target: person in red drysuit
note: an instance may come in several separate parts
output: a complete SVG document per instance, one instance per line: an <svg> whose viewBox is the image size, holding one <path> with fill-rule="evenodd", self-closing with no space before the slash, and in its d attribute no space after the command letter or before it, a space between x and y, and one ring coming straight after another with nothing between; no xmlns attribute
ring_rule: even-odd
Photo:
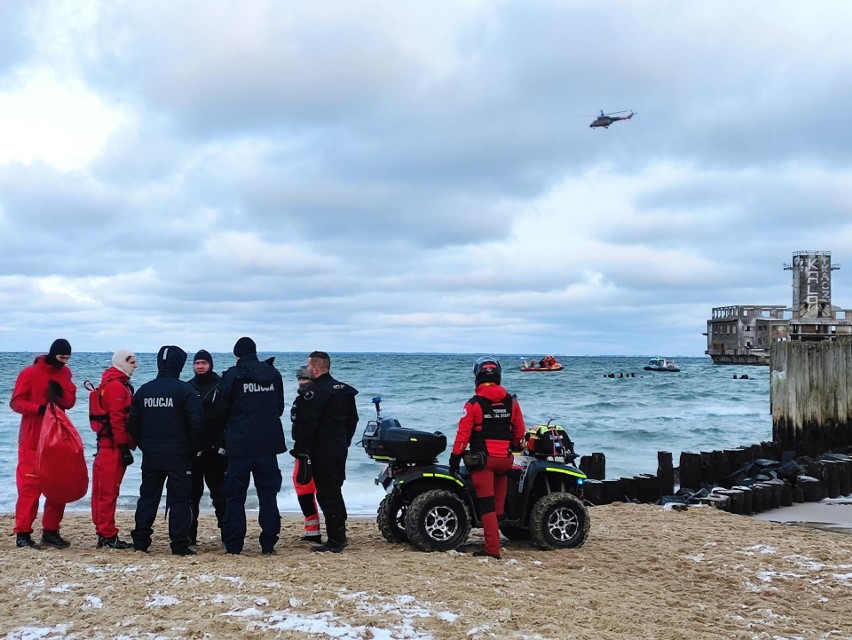
<svg viewBox="0 0 852 640"><path fill-rule="evenodd" d="M67 365L72 352L69 342L64 339L58 339L53 342L47 355L37 357L34 363L22 370L16 381L10 404L13 411L22 414L18 446L18 463L16 473L16 481L18 496L15 515L16 546L20 548L41 548L32 538L33 525L38 512L41 490L36 474L37 452L44 414L51 401L59 411L71 409L76 404L76 389L70 369ZM58 534L66 505L46 499L42 521L43 531L40 544L57 548L66 548L71 544Z"/></svg>
<svg viewBox="0 0 852 640"><path fill-rule="evenodd" d="M456 475L463 455L469 444L471 453L486 453L487 457L484 468L469 470L476 494L483 527L485 541L484 550L475 552L473 556L486 556L500 559L499 522L503 515L507 490L507 475L513 464L512 450L519 450L525 433L524 419L518 401L501 386L501 368L499 362L491 357L481 357L474 363L475 394L465 405L463 415L460 420L450 459L450 473Z"/></svg>
<svg viewBox="0 0 852 640"><path fill-rule="evenodd" d="M301 540L318 544L323 543L320 529L320 520L316 497L316 486L309 468L311 463L309 456L302 456L295 459L292 478L297 499L304 517L304 534ZM291 406L291 423L295 424L299 402L310 385L311 381L306 366L301 366L296 372L298 383L297 394ZM305 469L304 465L308 465L308 470Z"/></svg>
<svg viewBox="0 0 852 640"><path fill-rule="evenodd" d="M129 350L118 349L113 356L112 365L103 372L101 382L97 389L90 394L90 420L92 429L98 434L96 455L93 463L91 501L92 518L97 534L96 548L128 549L133 547L132 543L123 541L118 536L119 531L115 522L115 513L121 484L127 466L134 461L130 450L137 447L127 432L126 425L133 394L130 378L138 366L135 354Z"/></svg>

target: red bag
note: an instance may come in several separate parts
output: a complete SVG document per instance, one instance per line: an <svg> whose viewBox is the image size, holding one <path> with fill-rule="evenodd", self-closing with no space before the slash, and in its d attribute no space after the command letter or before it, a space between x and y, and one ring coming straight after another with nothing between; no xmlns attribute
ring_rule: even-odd
<svg viewBox="0 0 852 640"><path fill-rule="evenodd" d="M88 469L85 460L83 442L78 432L64 411L57 410L54 404L49 404L43 419L37 453L36 473L41 485L41 492L49 499L56 502L67 503L73 502L85 496L88 489Z"/></svg>

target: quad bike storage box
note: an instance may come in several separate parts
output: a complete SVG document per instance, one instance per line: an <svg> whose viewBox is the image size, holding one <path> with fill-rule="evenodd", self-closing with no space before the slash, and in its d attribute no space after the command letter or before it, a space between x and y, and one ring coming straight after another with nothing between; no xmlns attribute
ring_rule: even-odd
<svg viewBox="0 0 852 640"><path fill-rule="evenodd" d="M367 455L375 459L385 459L400 462L415 462L432 463L438 455L446 449L447 440L445 435L440 432L430 432L405 428L401 426L398 420L391 418L383 418L376 421L370 421L365 429L362 442Z"/></svg>

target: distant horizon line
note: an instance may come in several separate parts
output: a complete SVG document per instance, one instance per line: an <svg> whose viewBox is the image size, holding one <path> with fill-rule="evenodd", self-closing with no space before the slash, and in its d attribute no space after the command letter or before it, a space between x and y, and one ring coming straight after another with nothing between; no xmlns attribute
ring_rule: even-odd
<svg viewBox="0 0 852 640"><path fill-rule="evenodd" d="M530 352L522 353L506 353L479 351L470 352L416 351L411 352L401 351L328 351L329 355L419 355L440 356L444 355L461 356L477 356L488 355L524 358L537 357L538 351L532 356ZM657 352L641 354L561 354L557 352L543 353L543 355L552 355L559 358L592 358L596 357L617 358L639 358L664 357ZM306 355L311 351L286 351L264 350L256 353L261 354ZM0 353L35 355L46 355L46 351L0 351ZM100 355L114 353L114 351L73 351L71 355L88 354ZM670 358L710 358L705 354L700 355L682 355L666 356ZM211 355L233 356L232 351L210 351ZM159 351L134 351L135 354L156 355Z"/></svg>

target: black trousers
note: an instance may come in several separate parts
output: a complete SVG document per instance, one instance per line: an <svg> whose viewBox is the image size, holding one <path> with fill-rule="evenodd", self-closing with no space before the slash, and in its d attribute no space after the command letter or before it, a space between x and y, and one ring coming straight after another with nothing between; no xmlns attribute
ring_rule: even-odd
<svg viewBox="0 0 852 640"><path fill-rule="evenodd" d="M346 534L346 525L347 513L342 491L342 487L345 480L345 470L347 450L341 451L320 451L310 453L316 490L316 497L325 519L328 540L329 544L343 544L347 543Z"/></svg>
<svg viewBox="0 0 852 640"><path fill-rule="evenodd" d="M193 462L192 475L192 490L191 495L193 510L193 519L190 529L190 537L193 543L197 542L198 521L200 502L204 492L205 481L209 491L211 500L217 520L217 526L221 528L225 507L224 484L225 473L227 466L227 458L212 450L204 450L201 455L196 457Z"/></svg>
<svg viewBox="0 0 852 640"><path fill-rule="evenodd" d="M281 524L277 496L282 484L281 472L275 455L256 457L229 457L225 480L225 513L221 529L223 543L228 553L241 553L247 529L245 507L250 478L253 478L258 500L259 512L258 519L261 529L259 540L262 551L272 551L279 538Z"/></svg>
<svg viewBox="0 0 852 640"><path fill-rule="evenodd" d="M191 541L189 535L193 512L190 499L191 489L191 470L155 470L142 468L142 478L135 516L135 527L131 534L135 549L147 550L151 543L153 531L152 527L156 517L164 486L167 492L166 504L170 545L173 552L187 549Z"/></svg>

